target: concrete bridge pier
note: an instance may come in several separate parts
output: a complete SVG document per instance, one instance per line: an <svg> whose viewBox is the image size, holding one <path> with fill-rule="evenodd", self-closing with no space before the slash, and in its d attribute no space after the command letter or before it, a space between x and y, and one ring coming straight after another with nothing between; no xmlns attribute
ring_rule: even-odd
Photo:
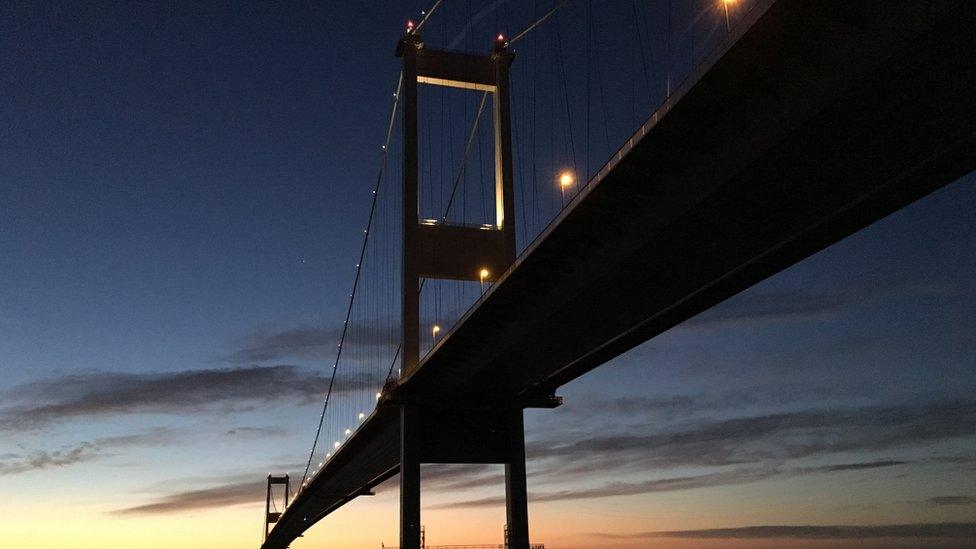
<svg viewBox="0 0 976 549"><path fill-rule="evenodd" d="M507 536L507 549L529 549L529 543L523 412L522 407L503 407L499 409L489 409L421 406L417 404L400 404L400 549L421 549L421 492L420 467L422 463L461 464L505 464Z"/></svg>

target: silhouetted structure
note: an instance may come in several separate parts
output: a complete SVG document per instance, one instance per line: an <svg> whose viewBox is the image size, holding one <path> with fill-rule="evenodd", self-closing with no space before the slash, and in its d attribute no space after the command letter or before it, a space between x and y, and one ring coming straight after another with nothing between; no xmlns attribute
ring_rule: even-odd
<svg viewBox="0 0 976 549"><path fill-rule="evenodd" d="M502 48L487 58L427 50L419 36L411 33L397 48L404 62L404 175L403 376L380 395L376 409L310 480L272 530L263 548L282 549L318 520L397 473L401 475L401 548L420 549L420 463L505 463L510 548L528 549L522 409L558 406L557 388L624 352L976 169L976 70L972 31L976 26L976 10L965 0L927 2L764 0L730 30L729 40L696 68L517 260L504 232L511 215L503 129L506 123L504 90L511 56ZM500 221L482 236L456 227L423 228L417 219L416 84L424 78L430 83L471 82L495 91L496 163ZM422 362L417 358L415 293L418 276L471 278L480 268L478 249L495 283L457 325L444 334ZM424 239L437 239L452 255L423 256Z"/></svg>
<svg viewBox="0 0 976 549"><path fill-rule="evenodd" d="M286 509L289 503L290 491L290 484L289 475L280 476L276 476L269 474L267 478L267 486L265 516L264 527L264 539L267 539L270 526L277 523L281 516L282 512L277 510L277 505L274 501L273 486L278 485L284 485L282 510Z"/></svg>

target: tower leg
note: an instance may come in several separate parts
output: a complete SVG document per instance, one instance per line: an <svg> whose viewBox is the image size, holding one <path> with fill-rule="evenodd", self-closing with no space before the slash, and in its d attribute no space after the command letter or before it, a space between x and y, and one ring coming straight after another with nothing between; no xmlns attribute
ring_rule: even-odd
<svg viewBox="0 0 976 549"><path fill-rule="evenodd" d="M508 536L508 545L506 549L529 549L526 475L525 460L523 410L513 412L509 425L509 461L505 467L506 509Z"/></svg>
<svg viewBox="0 0 976 549"><path fill-rule="evenodd" d="M421 549L420 498L420 438L419 411L414 407L406 405L401 405L400 410L401 418L400 479L400 549Z"/></svg>

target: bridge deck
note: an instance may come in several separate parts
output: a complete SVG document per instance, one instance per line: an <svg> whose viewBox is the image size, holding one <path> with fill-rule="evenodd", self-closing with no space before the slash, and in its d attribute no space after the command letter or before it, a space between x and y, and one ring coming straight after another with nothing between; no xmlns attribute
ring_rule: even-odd
<svg viewBox="0 0 976 549"><path fill-rule="evenodd" d="M566 210L398 388L395 397L462 397L509 400L545 395L608 360L958 178L976 169L976 46L970 32L976 25L976 12L965 0L928 2L781 0L767 2L750 13L733 44L703 63ZM398 421L395 406L381 405L288 509L263 547L282 549L315 522L363 491L396 473L398 461Z"/></svg>

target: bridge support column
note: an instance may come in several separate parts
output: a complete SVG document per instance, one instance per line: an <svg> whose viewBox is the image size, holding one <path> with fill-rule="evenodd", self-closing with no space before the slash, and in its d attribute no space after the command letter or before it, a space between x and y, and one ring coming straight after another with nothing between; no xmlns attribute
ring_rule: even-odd
<svg viewBox="0 0 976 549"><path fill-rule="evenodd" d="M527 506L527 489L525 459L523 410L513 411L509 424L508 433L508 460L505 465L506 512L508 540L506 549L529 549L528 515Z"/></svg>
<svg viewBox="0 0 976 549"><path fill-rule="evenodd" d="M420 411L416 406L408 405L400 405L401 422L400 445L400 549L421 549L421 501L420 471L421 457L421 438Z"/></svg>

